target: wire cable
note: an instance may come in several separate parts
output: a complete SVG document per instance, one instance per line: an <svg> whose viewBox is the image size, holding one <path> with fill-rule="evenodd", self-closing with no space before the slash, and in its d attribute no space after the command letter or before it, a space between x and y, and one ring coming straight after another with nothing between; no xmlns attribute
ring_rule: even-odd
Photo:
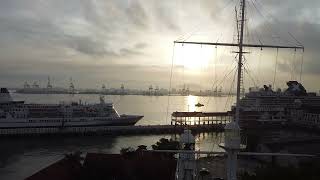
<svg viewBox="0 0 320 180"><path fill-rule="evenodd" d="M228 93L228 97L226 102L225 105L224 109L225 111L228 105L229 105L229 101L231 100L232 90L233 88L234 90L234 86L236 77L237 71L235 71L231 85Z"/></svg>
<svg viewBox="0 0 320 180"><path fill-rule="evenodd" d="M256 85L257 87L257 84L255 80L254 79L251 74L248 66L245 66L249 64L245 64L244 69L244 70L252 81L255 87Z"/></svg>
<svg viewBox="0 0 320 180"><path fill-rule="evenodd" d="M290 32L286 32L291 36L292 39L296 41L297 42L288 41L290 40L285 40L288 44L288 42L296 45L301 45L301 44ZM265 10L267 15L269 16L275 21L280 24L282 23L267 10ZM261 6L261 10L262 10L266 9L262 7L265 7L257 0L253 0L258 4L256 5L260 5Z"/></svg>
<svg viewBox="0 0 320 180"><path fill-rule="evenodd" d="M232 61L234 62L230 65L232 66L226 66L225 70L223 74L225 74L225 75L221 80L219 83L218 81L213 83L212 84L211 90L213 90L215 84L216 86L217 87L218 87L222 85L226 79L237 67L238 66L234 66L234 68L230 71L227 73L225 72L227 72L229 68L227 67L232 67L236 62L237 61ZM206 104L210 104L209 103L211 99L211 96L209 96L207 101ZM236 60L237 55L235 58Z"/></svg>
<svg viewBox="0 0 320 180"><path fill-rule="evenodd" d="M293 58L292 62L292 66L291 73L292 73L291 78L293 81L296 77L295 78L296 64L296 50L294 50Z"/></svg>
<svg viewBox="0 0 320 180"><path fill-rule="evenodd" d="M190 31L192 32L188 34L187 33L184 35L180 35L182 36L178 37L177 41L185 41L187 40L197 32L200 28L201 27L203 27L200 24L200 23L196 26L195 26L194 30ZM226 4L221 10L220 8L220 11L215 13L212 17L212 18L216 18L216 16L220 13L221 13L231 5L231 3L235 0L229 0Z"/></svg>
<svg viewBox="0 0 320 180"><path fill-rule="evenodd" d="M300 83L302 80L302 74L304 59L304 51L303 51L301 56L301 60L300 73Z"/></svg>
<svg viewBox="0 0 320 180"><path fill-rule="evenodd" d="M173 69L174 65L173 67L175 54L174 51L175 53L175 43L173 43L172 58L171 67L170 78L169 85L169 89L167 97L168 97L167 100L167 105L166 120L166 124L168 124L168 114L170 101L171 89L172 83Z"/></svg>
<svg viewBox="0 0 320 180"><path fill-rule="evenodd" d="M277 70L278 57L279 49L277 48L276 54L275 65L274 74L272 87L275 87L275 83Z"/></svg>

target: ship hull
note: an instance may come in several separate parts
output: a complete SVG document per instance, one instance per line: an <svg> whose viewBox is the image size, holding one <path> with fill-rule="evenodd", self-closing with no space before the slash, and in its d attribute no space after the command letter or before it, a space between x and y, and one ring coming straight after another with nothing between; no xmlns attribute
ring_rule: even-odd
<svg viewBox="0 0 320 180"><path fill-rule="evenodd" d="M112 103L105 103L104 96L100 96L100 103L96 104L83 104L81 101L68 103L62 102L58 104L26 104L22 101L14 101L10 95L9 91L5 88L0 88L0 136L20 135L39 134L49 134L72 133L82 133L104 131L109 131L111 127L117 127L132 126L138 122L144 116L134 115L119 115L117 111L114 108Z"/></svg>
<svg viewBox="0 0 320 180"><path fill-rule="evenodd" d="M143 116L133 115L123 115L115 119L99 121L83 122L76 121L74 122L66 122L62 123L60 122L56 123L52 123L52 119L50 119L51 123L23 123L19 122L13 123L6 123L4 122L0 123L0 136L15 136L36 135L49 134L53 135L64 134L82 134L91 133L89 134L96 133L107 133L112 130L123 127L128 126L132 126L136 124L139 120L143 118Z"/></svg>

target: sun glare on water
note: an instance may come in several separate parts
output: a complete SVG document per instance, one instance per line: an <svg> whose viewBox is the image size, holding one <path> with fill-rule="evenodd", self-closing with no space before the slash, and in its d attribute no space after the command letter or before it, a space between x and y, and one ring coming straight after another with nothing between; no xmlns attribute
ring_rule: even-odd
<svg viewBox="0 0 320 180"><path fill-rule="evenodd" d="M207 46L195 45L185 44L181 45L181 44L176 46L175 51L175 64L179 66L183 66L183 67L194 71L203 69L209 66L210 59L211 61L214 53L214 49Z"/></svg>
<svg viewBox="0 0 320 180"><path fill-rule="evenodd" d="M195 104L199 102L196 101L198 101L198 97L196 96L192 96L190 95L186 97L187 105L187 111L192 112L196 111L196 109Z"/></svg>

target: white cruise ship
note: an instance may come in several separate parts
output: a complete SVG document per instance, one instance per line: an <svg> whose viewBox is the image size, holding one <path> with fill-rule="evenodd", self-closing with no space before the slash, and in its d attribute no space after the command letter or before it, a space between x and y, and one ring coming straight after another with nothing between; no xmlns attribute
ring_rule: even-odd
<svg viewBox="0 0 320 180"><path fill-rule="evenodd" d="M64 103L58 104L27 104L22 101L14 101L10 95L9 91L5 88L0 88L0 135L32 134L38 134L68 132L78 133L90 129L90 131L101 130L101 128L112 126L126 126L133 125L139 121L144 116L136 115L119 115L113 107L113 103L106 103L101 95L100 99L100 103L96 104L71 103L69 104Z"/></svg>
<svg viewBox="0 0 320 180"><path fill-rule="evenodd" d="M317 96L316 93L306 91L302 84L296 81L288 81L287 84L288 88L284 91L278 90L274 91L271 86L266 86L265 84L263 88L250 88L248 93L242 98L241 98L239 106L240 108L240 126L248 128L249 127L255 127L258 125L264 125L261 127L266 127L267 124L273 125L286 124L286 122L291 121L298 118L297 115L292 114L299 111L300 115L309 114L319 114L320 110L320 96ZM235 107L233 105L231 114L235 112ZM301 122L304 119L299 117Z"/></svg>

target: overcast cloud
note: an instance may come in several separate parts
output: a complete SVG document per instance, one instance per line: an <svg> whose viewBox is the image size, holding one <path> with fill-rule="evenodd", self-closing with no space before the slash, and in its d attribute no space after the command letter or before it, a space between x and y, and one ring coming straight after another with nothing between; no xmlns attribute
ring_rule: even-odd
<svg viewBox="0 0 320 180"><path fill-rule="evenodd" d="M2 86L21 87L24 81L40 81L43 86L47 76L51 76L57 86L65 86L70 76L74 79L78 87L97 87L104 83L116 87L123 83L132 88L145 88L150 84L167 87L169 82L173 41L181 37L197 40L218 41L232 40L234 29L234 7L238 1L234 0L201 0L197 1L189 0L88 0L1 0L0 5L0 82ZM303 76L306 86L313 89L320 89L320 84L314 83L314 81L320 73L320 50L319 46L320 38L320 2L316 0L301 1L297 0L267 0L248 0L248 8L249 30L252 42L259 42L258 38L265 43L272 43L277 42L285 44L296 43L286 32L290 32L305 46ZM279 77L291 72L289 65L284 58L280 58L278 67L279 81L283 80ZM274 70L272 63L262 63L262 69L269 72L271 77ZM185 74L185 78L195 82L199 75L192 77ZM274 54L266 52L266 57L274 58ZM277 40L277 35L291 42ZM276 37L270 40L261 38L265 36ZM175 76L177 81L182 76ZM222 65L219 69L225 69ZM210 83L208 79L208 88Z"/></svg>

